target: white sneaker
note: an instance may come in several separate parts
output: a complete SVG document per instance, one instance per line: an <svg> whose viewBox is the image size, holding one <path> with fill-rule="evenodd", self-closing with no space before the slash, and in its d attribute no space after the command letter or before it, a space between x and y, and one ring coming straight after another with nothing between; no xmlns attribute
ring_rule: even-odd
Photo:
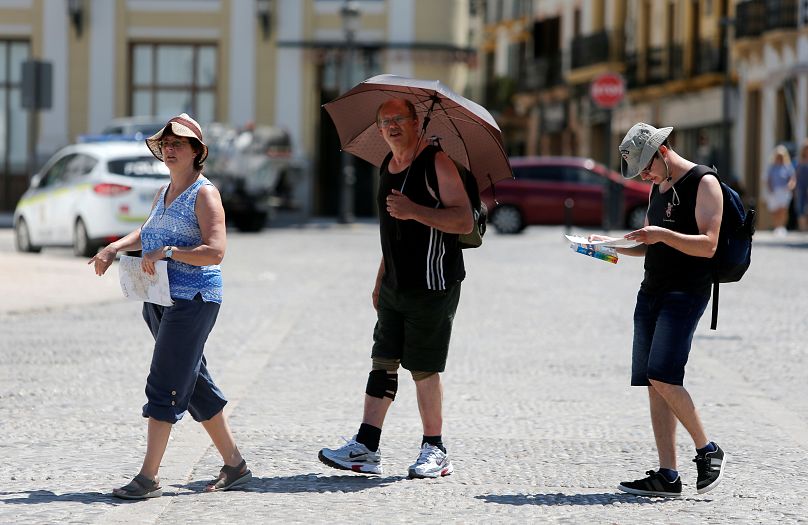
<svg viewBox="0 0 808 525"><path fill-rule="evenodd" d="M382 474L382 469L380 464L381 458L380 449L375 452L371 451L363 444L355 441L355 437L348 441L342 447L335 449L322 448L318 455L321 462L331 467L339 469L348 470L359 473L378 474Z"/></svg>
<svg viewBox="0 0 808 525"><path fill-rule="evenodd" d="M409 478L435 478L449 475L453 473L453 466L446 453L439 448L425 442L422 446L419 456L415 463L409 467Z"/></svg>
<svg viewBox="0 0 808 525"><path fill-rule="evenodd" d="M776 227L773 232L776 237L786 237L787 235L787 230L785 227L781 226L780 227Z"/></svg>

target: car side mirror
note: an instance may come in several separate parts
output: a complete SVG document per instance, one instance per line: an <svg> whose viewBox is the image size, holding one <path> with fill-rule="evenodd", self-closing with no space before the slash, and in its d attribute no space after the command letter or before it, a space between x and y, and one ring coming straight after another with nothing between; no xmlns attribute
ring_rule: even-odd
<svg viewBox="0 0 808 525"><path fill-rule="evenodd" d="M33 188L37 188L41 185L42 179L42 174L40 173L35 173L31 178L30 183L30 187Z"/></svg>

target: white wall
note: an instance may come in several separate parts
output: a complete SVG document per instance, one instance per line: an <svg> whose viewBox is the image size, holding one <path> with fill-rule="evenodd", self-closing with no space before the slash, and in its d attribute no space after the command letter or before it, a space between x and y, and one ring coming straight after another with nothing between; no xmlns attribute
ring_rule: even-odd
<svg viewBox="0 0 808 525"><path fill-rule="evenodd" d="M261 67L256 62L256 29L255 6L253 1L245 0L237 0L231 3L230 24L230 47L229 92L228 106L229 110L228 120L231 125L239 126L255 120L256 74L256 67Z"/></svg>
<svg viewBox="0 0 808 525"><path fill-rule="evenodd" d="M414 41L415 21L414 2L407 0L388 0L388 42L395 43L410 43ZM386 53L387 59L385 66L385 72L410 77L414 76L412 60L412 54L407 50L395 51Z"/></svg>
<svg viewBox="0 0 808 525"><path fill-rule="evenodd" d="M295 153L302 153L302 147L304 143L303 128L303 94L304 90L303 79L303 49L290 47L279 47L277 54L275 102L276 125L289 131ZM300 41L304 40L303 2L296 0L280 0L277 5L277 40L282 41Z"/></svg>
<svg viewBox="0 0 808 525"><path fill-rule="evenodd" d="M115 93L118 88L116 84L115 65L115 28L116 2L96 2L90 4L89 22L90 26L84 34L90 39L90 57L88 87L87 95L89 112L88 119L88 133L100 133L110 120L115 117Z"/></svg>
<svg viewBox="0 0 808 525"><path fill-rule="evenodd" d="M67 104L68 82L67 72L68 58L68 37L69 23L65 3L56 1L42 2L43 47L41 59L52 63L53 70L52 100L53 104L51 110L43 110L40 114L39 139L37 147L38 154L48 155L71 141L68 135L68 119Z"/></svg>

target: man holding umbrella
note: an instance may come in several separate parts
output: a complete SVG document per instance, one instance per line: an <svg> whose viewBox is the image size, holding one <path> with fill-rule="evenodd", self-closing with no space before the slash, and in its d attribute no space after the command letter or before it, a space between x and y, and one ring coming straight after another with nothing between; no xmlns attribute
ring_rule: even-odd
<svg viewBox="0 0 808 525"><path fill-rule="evenodd" d="M406 98L390 98L378 107L375 120L378 132L391 151L381 165L378 199L382 257L371 298L377 314L372 355L372 366L366 387L363 420L355 437L340 448L320 450L319 459L329 466L361 473L382 474L379 444L384 419L397 391L399 365L409 370L415 382L419 410L423 426L423 436L419 457L409 469L410 478L435 478L452 474L453 468L442 441L442 388L440 374L445 369L452 326L465 273L462 253L457 244L457 235L472 231L473 221L469 200L455 164L443 151L423 140L415 107Z"/></svg>

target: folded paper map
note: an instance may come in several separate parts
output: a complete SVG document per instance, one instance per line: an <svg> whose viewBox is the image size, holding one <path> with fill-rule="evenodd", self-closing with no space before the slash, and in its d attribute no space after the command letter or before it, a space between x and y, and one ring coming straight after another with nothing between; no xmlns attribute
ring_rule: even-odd
<svg viewBox="0 0 808 525"><path fill-rule="evenodd" d="M141 268L141 258L122 255L119 262L119 275L122 292L127 299L152 303L164 306L172 306L167 269L167 260L155 261L155 275L146 274Z"/></svg>
<svg viewBox="0 0 808 525"><path fill-rule="evenodd" d="M641 243L635 240L631 240L623 238L619 238L609 241L589 241L587 237L579 236L565 235L566 239L572 243L584 245L598 246L614 248L632 248L640 245Z"/></svg>
<svg viewBox="0 0 808 525"><path fill-rule="evenodd" d="M611 241L589 241L587 237L577 236L565 235L566 239L570 242L570 248L577 253L583 254L594 258L615 264L619 261L615 247L629 247L636 246L638 243L624 239L618 239ZM625 244L632 243L628 245Z"/></svg>

